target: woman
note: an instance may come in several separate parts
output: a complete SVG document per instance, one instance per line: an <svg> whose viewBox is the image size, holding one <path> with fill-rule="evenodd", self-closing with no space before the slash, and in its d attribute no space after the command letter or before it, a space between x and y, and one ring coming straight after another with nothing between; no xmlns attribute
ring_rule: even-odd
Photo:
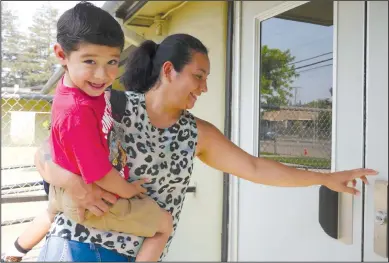
<svg viewBox="0 0 389 263"><path fill-rule="evenodd" d="M188 185L192 172L193 158L197 157L211 167L256 183L275 186L294 187L317 185L324 185L335 191L357 194L355 187L348 187L347 183L351 181L355 184L355 178L360 178L367 183L366 175L375 175L375 171L368 169L362 169L325 174L295 169L270 160L251 156L226 139L221 132L211 124L190 114L187 110L191 109L200 95L207 90L207 77L210 71L210 66L207 49L199 40L189 35L177 34L168 37L158 45L152 41L147 41L134 51L128 59L126 70L122 78L123 83L128 92L122 93L115 91L110 92L114 119L116 120L115 135L110 140L111 152L117 151L117 144L126 151L127 163L131 171L130 180L148 179L149 183L145 186L149 195L157 201L160 206L170 212L174 220L174 229L176 229ZM95 249L96 245L102 252L111 251L133 260L142 242L142 238L113 232L109 233L87 228L72 221L60 214L56 218L41 254L39 261L57 261L61 259L71 261L74 256L81 253ZM65 188L79 204L81 217L84 207L97 215L107 211L108 207L104 201L115 202L111 194L104 192L95 185L85 185L79 177L61 169L38 155L37 165L43 177L52 184ZM165 256L175 231L173 232L161 258ZM86 261L96 261L89 257Z"/></svg>

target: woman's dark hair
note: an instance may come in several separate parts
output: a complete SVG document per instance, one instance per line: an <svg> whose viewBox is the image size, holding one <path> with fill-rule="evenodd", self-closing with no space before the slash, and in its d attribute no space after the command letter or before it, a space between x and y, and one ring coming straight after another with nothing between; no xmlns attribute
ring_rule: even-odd
<svg viewBox="0 0 389 263"><path fill-rule="evenodd" d="M183 34L175 34L167 37L158 45L154 41L148 40L144 42L130 54L127 59L125 72L122 74L121 80L126 90L133 91L140 93L144 93L154 86L157 81L158 81L162 65L169 60L173 64L174 70L180 73L184 66L190 63L194 52L199 52L208 56L208 51L201 41L191 35Z"/></svg>
<svg viewBox="0 0 389 263"><path fill-rule="evenodd" d="M72 8L64 12L59 19L57 23L57 41L65 51L65 53L69 53L78 49L80 44L84 43L91 44L102 45L112 47L118 47L121 51L124 46L124 34L119 23L106 11L87 2L80 2Z"/></svg>

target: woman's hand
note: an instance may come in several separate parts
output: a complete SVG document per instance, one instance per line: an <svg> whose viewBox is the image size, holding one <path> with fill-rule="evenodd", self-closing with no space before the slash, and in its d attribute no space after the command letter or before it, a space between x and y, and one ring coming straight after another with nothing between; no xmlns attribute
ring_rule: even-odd
<svg viewBox="0 0 389 263"><path fill-rule="evenodd" d="M42 147L39 148L35 155L35 164L41 176L49 183L64 189L79 207L78 212L81 222L84 218L85 209L87 209L98 217L109 210L109 206L104 200L112 204L113 204L117 201L115 196L111 193L105 191L96 185L92 184L86 184L81 177L68 171L53 163L47 141L45 141Z"/></svg>
<svg viewBox="0 0 389 263"><path fill-rule="evenodd" d="M353 169L355 170L350 170L338 172L330 173L327 177L327 181L323 184L328 188L337 192L344 192L349 193L355 195L359 195L360 193L355 187L357 182L356 179L360 178L365 184L369 184L366 176L371 175L375 175L378 173L374 170L368 169ZM351 187L348 183L352 182Z"/></svg>
<svg viewBox="0 0 389 263"><path fill-rule="evenodd" d="M89 210L92 213L97 216L101 216L108 211L110 207L109 207L108 203L113 204L117 201L115 195L104 190L95 184L86 184L79 175L78 177L71 181L66 185L64 187L66 193L73 199L74 203L78 206L77 211L79 219L82 223L85 217L85 209Z"/></svg>
<svg viewBox="0 0 389 263"><path fill-rule="evenodd" d="M111 193L104 190L95 184L87 184L83 181L82 177L72 173L62 168L56 164L50 161L46 162L46 174L50 175L56 175L56 177L68 178L68 180L63 180L59 186L63 188L67 194L71 197L74 202L78 207L77 209L80 222L84 220L85 209L89 210L90 212L97 216L101 216L109 210L109 205L106 203L114 204L117 200L115 196ZM50 181L55 185L55 179ZM52 178L53 179L53 176L49 176Z"/></svg>

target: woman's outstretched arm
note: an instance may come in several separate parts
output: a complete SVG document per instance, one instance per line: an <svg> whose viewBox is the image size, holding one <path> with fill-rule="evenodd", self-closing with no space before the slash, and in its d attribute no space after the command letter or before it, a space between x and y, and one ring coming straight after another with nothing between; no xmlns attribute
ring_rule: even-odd
<svg viewBox="0 0 389 263"><path fill-rule="evenodd" d="M354 179L361 178L367 184L366 176L371 175L377 175L376 171L369 169L359 169L330 173L321 173L293 168L269 159L255 157L245 152L230 141L213 125L200 119L197 119L198 133L198 143L196 153L200 160L212 167L222 171L253 182L266 185L286 187L299 187L317 185L323 185L337 192L346 192L352 194L358 194L358 190L353 187L347 186L350 181L355 183Z"/></svg>

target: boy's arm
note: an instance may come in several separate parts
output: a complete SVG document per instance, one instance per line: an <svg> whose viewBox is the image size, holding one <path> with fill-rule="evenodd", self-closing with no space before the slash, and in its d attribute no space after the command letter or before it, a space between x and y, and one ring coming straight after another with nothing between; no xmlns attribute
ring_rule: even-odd
<svg viewBox="0 0 389 263"><path fill-rule="evenodd" d="M92 183L96 184L105 190L116 194L124 198L130 198L145 191L142 187L138 187L138 184L132 184L126 181L111 164L108 156L109 154L102 144L102 140L98 126L98 120L90 107L81 105L74 114L69 114L63 122L62 125L60 140L66 152L73 155L81 173L82 177L87 184Z"/></svg>
<svg viewBox="0 0 389 263"><path fill-rule="evenodd" d="M127 182L124 178L122 178L118 171L113 167L110 172L108 172L105 176L98 180L93 182L102 188L108 191L116 194L123 198L130 198L141 193L146 193L146 190L140 185L146 182L145 180L138 180L132 183Z"/></svg>

